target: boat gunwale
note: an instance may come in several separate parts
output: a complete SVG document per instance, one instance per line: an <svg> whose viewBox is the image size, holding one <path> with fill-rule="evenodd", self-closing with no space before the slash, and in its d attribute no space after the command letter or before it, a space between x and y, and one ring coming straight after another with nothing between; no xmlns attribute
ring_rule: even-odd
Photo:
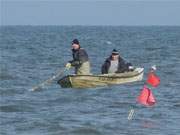
<svg viewBox="0 0 180 135"><path fill-rule="evenodd" d="M112 75L108 75L108 73L106 77L105 74L99 75L74 75L76 74L72 75L69 75L65 76L61 79L59 80L63 80L64 78L73 77L73 78L77 77L81 77L85 76L90 77L98 77L111 78L131 78L139 75L143 73L144 72L144 68L141 72L137 72L137 74L126 76L117 76L117 73L116 75L115 73L116 76L113 76L113 73ZM127 73L129 72L124 72Z"/></svg>

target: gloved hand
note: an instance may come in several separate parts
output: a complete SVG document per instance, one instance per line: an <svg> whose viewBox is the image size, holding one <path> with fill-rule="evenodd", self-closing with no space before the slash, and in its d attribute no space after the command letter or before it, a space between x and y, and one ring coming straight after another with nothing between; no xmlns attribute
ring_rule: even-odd
<svg viewBox="0 0 180 135"><path fill-rule="evenodd" d="M68 62L65 67L68 69L72 68L71 67L71 63Z"/></svg>
<svg viewBox="0 0 180 135"><path fill-rule="evenodd" d="M151 70L156 71L157 67L156 69L156 65L153 65L151 68Z"/></svg>

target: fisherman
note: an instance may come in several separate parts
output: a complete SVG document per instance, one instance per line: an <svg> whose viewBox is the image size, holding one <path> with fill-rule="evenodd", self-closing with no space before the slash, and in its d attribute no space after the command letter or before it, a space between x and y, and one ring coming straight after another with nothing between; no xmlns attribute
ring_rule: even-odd
<svg viewBox="0 0 180 135"><path fill-rule="evenodd" d="M79 42L78 39L74 39L72 42L72 50L73 60L68 62L66 65L66 68L69 69L72 67L76 68L75 69L75 74L82 75L90 74L90 64L89 60L88 55L84 49L82 48L81 47Z"/></svg>
<svg viewBox="0 0 180 135"><path fill-rule="evenodd" d="M131 63L125 63L125 61L120 57L119 52L115 49L113 49L111 56L105 60L104 64L102 66L101 70L102 74L115 73L122 73L128 71L133 71L133 68Z"/></svg>

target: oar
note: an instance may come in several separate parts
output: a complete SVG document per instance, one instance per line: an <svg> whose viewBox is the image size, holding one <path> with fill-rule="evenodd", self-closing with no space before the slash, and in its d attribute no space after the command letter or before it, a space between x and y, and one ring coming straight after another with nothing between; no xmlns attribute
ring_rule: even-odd
<svg viewBox="0 0 180 135"><path fill-rule="evenodd" d="M46 85L51 83L58 77L59 77L64 74L64 72L69 68L64 68L60 70L57 74L46 80L38 85L33 87L33 88L30 89L30 91L35 91L39 89L44 87Z"/></svg>

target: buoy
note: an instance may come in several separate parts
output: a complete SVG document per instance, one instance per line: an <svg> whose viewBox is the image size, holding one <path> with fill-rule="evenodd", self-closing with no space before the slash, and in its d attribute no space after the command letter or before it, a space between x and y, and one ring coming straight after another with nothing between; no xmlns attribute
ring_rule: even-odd
<svg viewBox="0 0 180 135"><path fill-rule="evenodd" d="M140 91L140 95L137 97L137 101L141 104L142 104L146 106L153 106L156 102L156 101L153 94L151 90L144 85L144 86L141 92Z"/></svg>
<svg viewBox="0 0 180 135"><path fill-rule="evenodd" d="M160 79L154 72L150 72L148 75L147 81L146 82L151 85L151 86L156 87L160 84Z"/></svg>

